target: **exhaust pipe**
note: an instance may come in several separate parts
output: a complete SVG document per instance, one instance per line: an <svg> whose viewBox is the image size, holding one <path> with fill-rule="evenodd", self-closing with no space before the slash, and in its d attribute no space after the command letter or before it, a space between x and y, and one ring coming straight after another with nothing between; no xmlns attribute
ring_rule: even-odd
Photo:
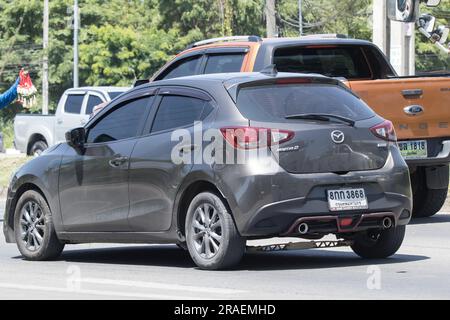
<svg viewBox="0 0 450 320"><path fill-rule="evenodd" d="M307 223L301 223L298 227L298 232L302 235L304 235L308 233L309 229L309 227Z"/></svg>
<svg viewBox="0 0 450 320"><path fill-rule="evenodd" d="M384 229L390 229L393 225L392 219L388 217L387 217L383 219L382 224Z"/></svg>

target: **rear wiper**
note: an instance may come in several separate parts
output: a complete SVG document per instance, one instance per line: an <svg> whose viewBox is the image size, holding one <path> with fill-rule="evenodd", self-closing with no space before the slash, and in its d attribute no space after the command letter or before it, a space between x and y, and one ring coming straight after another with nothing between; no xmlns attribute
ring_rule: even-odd
<svg viewBox="0 0 450 320"><path fill-rule="evenodd" d="M336 115L328 114L299 114L295 115L289 115L284 118L291 120L290 119L310 120L327 121L331 121L331 119L336 119L344 122L350 124L348 125L353 126L355 125L355 121L348 118Z"/></svg>

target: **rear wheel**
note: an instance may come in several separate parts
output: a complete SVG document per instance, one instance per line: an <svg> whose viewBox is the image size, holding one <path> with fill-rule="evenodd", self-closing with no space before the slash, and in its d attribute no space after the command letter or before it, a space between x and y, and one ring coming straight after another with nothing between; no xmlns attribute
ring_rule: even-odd
<svg viewBox="0 0 450 320"><path fill-rule="evenodd" d="M25 259L37 261L49 260L57 258L63 250L64 244L59 241L55 232L52 219L51 211L42 195L35 191L31 190L24 193L18 201L15 213L14 227L16 242L19 250Z"/></svg>
<svg viewBox="0 0 450 320"><path fill-rule="evenodd" d="M209 192L205 192L196 196L192 201L188 209L186 220L186 240L189 252L196 265L202 269L210 270L214 270L230 268L238 264L242 258L245 251L246 242L245 238L241 237L238 232L233 220L222 199L218 196Z"/></svg>
<svg viewBox="0 0 450 320"><path fill-rule="evenodd" d="M448 187L441 189L431 189L427 187L427 183L424 168L417 168L416 172L411 176L413 191L413 218L421 218L430 217L434 215L439 212L445 203L447 196L448 191ZM449 170L448 165L444 171L444 176L447 177L449 176Z"/></svg>
<svg viewBox="0 0 450 320"><path fill-rule="evenodd" d="M360 234L355 238L354 243L351 247L354 252L362 258L371 259L380 259L389 257L395 254L401 246L405 235L406 226L398 226L398 227L385 230L370 230Z"/></svg>
<svg viewBox="0 0 450 320"><path fill-rule="evenodd" d="M42 154L48 147L47 143L44 141L40 140L33 143L32 147L30 149L30 155L34 156L38 156Z"/></svg>

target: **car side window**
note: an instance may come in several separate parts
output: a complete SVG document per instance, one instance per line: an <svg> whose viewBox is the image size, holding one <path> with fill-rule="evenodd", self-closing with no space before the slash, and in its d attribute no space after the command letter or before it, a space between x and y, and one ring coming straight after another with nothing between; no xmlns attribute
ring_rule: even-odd
<svg viewBox="0 0 450 320"><path fill-rule="evenodd" d="M156 80L169 79L181 77L185 76L196 75L202 56L198 55L199 56L195 56L180 60L169 66L168 70L164 71L160 76L158 76Z"/></svg>
<svg viewBox="0 0 450 320"><path fill-rule="evenodd" d="M138 131L145 120L148 109L153 101L154 96L150 96L141 98L126 102L115 108L100 120L93 127L89 129L87 140L87 143L102 143L126 139L136 137L139 133Z"/></svg>
<svg viewBox="0 0 450 320"><path fill-rule="evenodd" d="M153 123L152 132L162 131L193 125L194 122L203 120L212 112L213 108L212 104L210 102L191 97L181 96L177 96L164 96L161 102Z"/></svg>
<svg viewBox="0 0 450 320"><path fill-rule="evenodd" d="M88 102L87 100L86 113L87 115L91 115L95 106L102 104L104 101L99 97L95 95L89 95Z"/></svg>
<svg viewBox="0 0 450 320"><path fill-rule="evenodd" d="M245 54L216 54L212 55L209 55L204 74L225 73L236 72L240 72L242 67L245 56Z"/></svg>
<svg viewBox="0 0 450 320"><path fill-rule="evenodd" d="M76 114L80 114L82 108L83 102L85 95L83 94L69 94L67 97L64 108L65 113Z"/></svg>

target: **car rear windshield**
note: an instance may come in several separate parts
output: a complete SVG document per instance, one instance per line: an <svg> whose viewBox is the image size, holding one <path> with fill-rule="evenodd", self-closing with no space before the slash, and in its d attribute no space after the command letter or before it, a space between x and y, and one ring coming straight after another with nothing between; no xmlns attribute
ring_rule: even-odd
<svg viewBox="0 0 450 320"><path fill-rule="evenodd" d="M333 77L343 77L349 79L372 79L373 76L364 53L361 47L343 46L338 47L334 46L312 46L310 47L298 47L280 48L275 51L274 56L274 62L279 72L308 73L315 73Z"/></svg>
<svg viewBox="0 0 450 320"><path fill-rule="evenodd" d="M313 84L277 84L243 88L239 92L237 100L237 106L243 116L250 120L265 122L296 121L285 119L290 116L309 114L329 114L348 118L355 121L372 118L376 114L364 102L346 90L336 85L315 83Z"/></svg>

